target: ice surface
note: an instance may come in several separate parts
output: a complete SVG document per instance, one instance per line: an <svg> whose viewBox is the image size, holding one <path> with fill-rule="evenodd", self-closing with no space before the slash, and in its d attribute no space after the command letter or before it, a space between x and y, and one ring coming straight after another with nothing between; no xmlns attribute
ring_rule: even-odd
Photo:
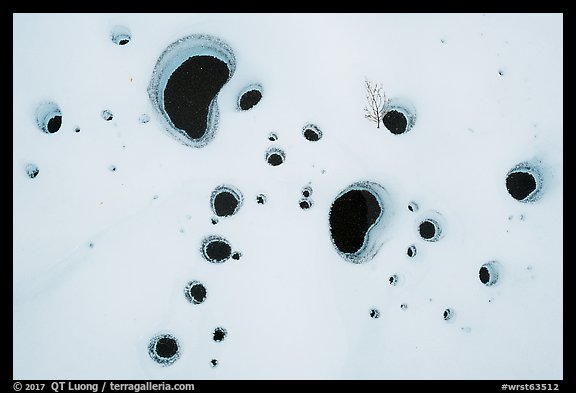
<svg viewBox="0 0 576 393"><path fill-rule="evenodd" d="M17 14L13 15L13 371L14 379L243 379L259 378L495 379L554 379L563 377L563 93L563 18L558 14ZM172 139L147 92L158 60L171 43L195 34L219 37L234 51L235 72L217 95L219 128L210 143L197 150ZM369 262L354 265L341 258L331 243L328 222L330 204L343 189L363 179L385 186L397 208L389 236ZM395 135L363 118L365 78L382 84L388 97L406 97L419 114L410 132ZM508 170L526 162L537 162L545 189L534 203L519 203L505 189ZM234 184L246 199L237 213L212 225L211 193L220 184ZM214 265L204 259L200 250L202 240L211 235L223 236L242 257ZM151 339L167 333L178 339L178 359L164 368L148 354ZM444 238L426 243L416 231L419 218L428 211L438 211L444 219ZM47 133L38 128L36 109L44 102L56 103L62 115L59 132ZM249 111L237 111L239 93L255 81L265 88L265 97ZM182 291L193 279L203 283L209 292L203 304L191 304ZM273 168L264 158L274 132L287 159ZM498 284L486 287L478 277L482 264L498 261ZM302 126L310 122L321 126L323 139L312 144L302 136ZM298 204L304 184L313 184L313 207L304 211ZM110 37L116 25L129 30L130 43L117 46ZM223 342L214 342L212 335L218 326L229 332ZM418 251L414 258L407 257L407 247L414 244ZM108 108L114 118L104 122L100 113ZM28 163L40 170L31 178Z"/></svg>

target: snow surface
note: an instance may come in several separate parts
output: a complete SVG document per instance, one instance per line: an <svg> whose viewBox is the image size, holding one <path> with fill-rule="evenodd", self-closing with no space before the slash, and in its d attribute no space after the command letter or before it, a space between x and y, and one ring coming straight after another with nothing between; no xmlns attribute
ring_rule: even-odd
<svg viewBox="0 0 576 393"><path fill-rule="evenodd" d="M13 15L13 378L18 379L309 379L563 379L563 142L562 97L563 19L561 14L17 14ZM219 123L214 139L203 148L186 147L167 134L146 90L159 55L173 42L191 34L212 34L230 45L236 58L236 71L218 95ZM347 262L336 252L329 237L328 212L335 195L356 181L373 181L385 187L392 199L394 215L386 225L390 235L372 261L360 265ZM397 136L363 118L365 77L384 86L387 97L410 100L418 114L413 130ZM506 192L505 176L518 162L537 160L546 186L535 203L519 203ZM211 223L210 193L221 183L237 186L246 199L236 215ZM147 353L149 340L161 333L173 334L181 344L181 357L167 368L156 364ZM201 240L210 235L222 235L243 258L211 265L200 254ZM62 111L62 128L54 134L43 133L36 124L35 111L42 102L55 102ZM443 219L443 238L430 244L418 236L415 224L429 212L439 212ZM247 112L237 111L238 93L251 83L263 86L263 100ZM497 285L486 287L478 279L478 268L494 259L502 267ZM206 302L192 306L182 292L192 279L207 285ZM265 150L274 145L286 151L286 162L274 168L265 162ZM308 142L300 132L306 123L318 124L324 135L319 142ZM132 41L121 47L109 38L116 26L128 27ZM311 209L299 209L300 190L309 183L313 189ZM220 325L229 331L225 341L213 342L211 331ZM39 174L33 180L25 174L27 163L38 164ZM415 243L418 255L409 259L405 250ZM447 322L442 317L445 309L454 309L454 318ZM101 111L111 109L114 120L103 121ZM392 274L400 276L399 286L387 284ZM420 205L417 213L407 210L410 200ZM254 200L260 192L268 198L263 206ZM378 319L369 318L372 307L381 311ZM267 140L272 131L279 136L276 142ZM144 113L151 117L148 123L138 121Z"/></svg>

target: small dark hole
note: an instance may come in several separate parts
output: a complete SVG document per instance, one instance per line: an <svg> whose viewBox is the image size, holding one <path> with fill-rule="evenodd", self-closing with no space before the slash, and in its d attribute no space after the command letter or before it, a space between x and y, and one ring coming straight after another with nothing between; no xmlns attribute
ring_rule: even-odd
<svg viewBox="0 0 576 393"><path fill-rule="evenodd" d="M80 127L75 127L74 131L77 133L79 133L81 131Z"/></svg>
<svg viewBox="0 0 576 393"><path fill-rule="evenodd" d="M213 333L213 340L216 342L220 342L224 340L227 335L227 333L226 329L219 327L215 329Z"/></svg>
<svg viewBox="0 0 576 393"><path fill-rule="evenodd" d="M375 319L379 318L380 314L379 310L375 309L371 309L370 312L370 317L374 319Z"/></svg>
<svg viewBox="0 0 576 393"><path fill-rule="evenodd" d="M411 245L407 250L407 255L410 257L414 257L416 254L416 249L415 245Z"/></svg>
<svg viewBox="0 0 576 393"><path fill-rule="evenodd" d="M190 300L195 304L199 304L204 302L206 298L207 294L207 291L204 285L198 282L192 282L190 287L190 285L189 284L188 296L187 297L190 302Z"/></svg>
<svg viewBox="0 0 576 393"><path fill-rule="evenodd" d="M259 194L258 196L257 194L256 200L258 204L265 204L266 202L266 198L263 194Z"/></svg>
<svg viewBox="0 0 576 393"><path fill-rule="evenodd" d="M239 260L241 258L241 254L238 252L234 252L231 257L231 258L235 260Z"/></svg>
<svg viewBox="0 0 576 393"><path fill-rule="evenodd" d="M215 225L220 221L215 217L214 216L211 220L211 222L214 226Z"/></svg>
<svg viewBox="0 0 576 393"><path fill-rule="evenodd" d="M299 203L300 208L304 210L309 209L311 206L311 204L309 200L301 200Z"/></svg>
<svg viewBox="0 0 576 393"><path fill-rule="evenodd" d="M262 93L258 90L251 90L243 94L240 100L240 108L243 110L248 110L255 106L257 104L258 104L262 97Z"/></svg>
<svg viewBox="0 0 576 393"><path fill-rule="evenodd" d="M125 45L130 41L127 39L123 39L119 41L118 44L121 45Z"/></svg>
<svg viewBox="0 0 576 393"><path fill-rule="evenodd" d="M210 361L210 365L213 367L216 367L218 365L218 361L217 359L213 359Z"/></svg>

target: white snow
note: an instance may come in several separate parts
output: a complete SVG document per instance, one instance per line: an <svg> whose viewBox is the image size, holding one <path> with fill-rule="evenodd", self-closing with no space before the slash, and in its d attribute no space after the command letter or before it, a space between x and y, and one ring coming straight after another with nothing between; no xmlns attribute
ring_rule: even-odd
<svg viewBox="0 0 576 393"><path fill-rule="evenodd" d="M563 16L557 14L13 14L13 379L536 379L563 379L563 67ZM236 59L235 73L218 95L219 123L213 140L203 148L186 147L168 134L146 91L158 58L171 43L190 34L212 34L230 45ZM387 239L373 259L363 264L348 263L334 248L329 237L328 211L337 193L359 180L375 182L387 188L394 206ZM410 101L418 114L411 132L397 136L363 118L365 77L384 86L387 97ZM535 203L519 203L506 192L505 174L518 163L537 160L546 187ZM236 186L246 199L236 215L211 224L210 193L221 183ZM159 366L147 355L149 339L160 333L173 334L181 343L181 357L168 367ZM210 235L222 235L243 258L211 265L200 254L201 240ZM62 129L51 135L39 130L34 113L42 102L55 102L62 112ZM443 216L443 237L435 243L420 239L414 226L422 215L435 210ZM238 93L251 84L261 84L264 98L249 111L237 111ZM502 266L498 284L487 288L478 281L478 268L492 259ZM193 279L205 283L208 293L205 303L191 305L182 290ZM286 153L285 163L274 168L265 162L265 151L275 145ZM114 26L125 26L131 33L130 43L119 47L110 40ZM312 143L302 137L302 127L310 122L322 129L322 140ZM311 184L313 208L299 209L302 187ZM229 331L225 341L214 343L211 331L220 325ZM32 180L25 172L28 163L38 164L39 174ZM415 243L418 255L409 259L405 250ZM101 111L111 109L114 120L103 121ZM446 308L455 310L450 323L442 318ZM387 283L393 273L402 278L396 287ZM265 206L255 203L259 192L268 197ZM420 206L416 214L406 208L412 200ZM380 310L380 319L369 318L371 307ZM148 123L138 121L144 113L151 117ZM272 131L279 139L269 142Z"/></svg>

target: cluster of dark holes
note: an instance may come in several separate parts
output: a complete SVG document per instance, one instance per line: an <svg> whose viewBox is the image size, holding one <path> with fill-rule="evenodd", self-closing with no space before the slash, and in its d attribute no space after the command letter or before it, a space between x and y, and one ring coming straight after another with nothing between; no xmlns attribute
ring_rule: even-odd
<svg viewBox="0 0 576 393"><path fill-rule="evenodd" d="M306 210L312 207L314 202L312 198L311 197L313 192L312 188L309 185L302 188L301 193L302 197L299 201L299 205L301 209Z"/></svg>

